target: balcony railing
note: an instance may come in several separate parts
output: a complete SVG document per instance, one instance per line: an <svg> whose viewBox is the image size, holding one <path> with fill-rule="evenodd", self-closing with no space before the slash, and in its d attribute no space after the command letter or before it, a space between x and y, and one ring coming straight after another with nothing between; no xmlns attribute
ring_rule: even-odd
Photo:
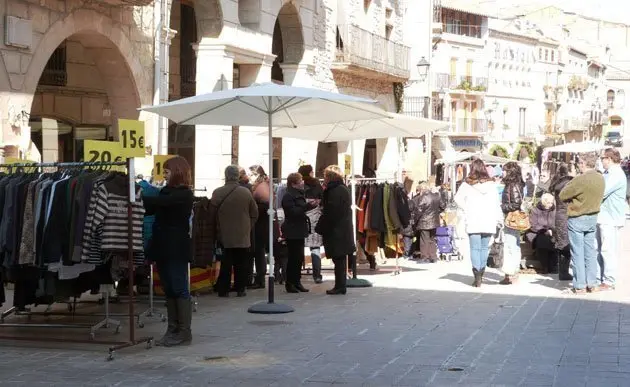
<svg viewBox="0 0 630 387"><path fill-rule="evenodd" d="M483 77L461 76L459 77L444 73L436 73L435 84L437 89L442 89L463 90L467 92L486 92L488 85L488 79Z"/></svg>
<svg viewBox="0 0 630 387"><path fill-rule="evenodd" d="M410 75L409 62L409 56L410 48L404 45L389 40L384 37L366 30L354 25L340 25L338 28L339 33L337 38L335 62L339 65L354 66L399 78L408 79Z"/></svg>

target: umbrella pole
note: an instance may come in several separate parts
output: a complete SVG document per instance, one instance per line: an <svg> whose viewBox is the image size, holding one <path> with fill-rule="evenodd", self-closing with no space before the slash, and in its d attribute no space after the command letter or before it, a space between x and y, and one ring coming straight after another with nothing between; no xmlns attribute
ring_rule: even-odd
<svg viewBox="0 0 630 387"><path fill-rule="evenodd" d="M351 148L351 181L352 209L353 234L355 246L357 242L357 229L356 218L357 212L356 193L355 163L355 150L354 141L350 140ZM357 256L356 252L352 256L352 278L347 280L346 287L351 288L358 288L371 287L372 283L366 280L357 278Z"/></svg>
<svg viewBox="0 0 630 387"><path fill-rule="evenodd" d="M275 216L274 205L273 178L273 145L272 128L273 124L272 97L267 97L268 119L268 146L269 156L268 171L271 177L269 184L269 207L268 211L269 231L269 242L268 251L269 261L268 292L268 301L255 304L248 309L248 313L261 314L281 314L295 312L291 306L282 304L276 304L274 301L274 288L275 284L274 271L274 254L273 250L274 240L274 214Z"/></svg>

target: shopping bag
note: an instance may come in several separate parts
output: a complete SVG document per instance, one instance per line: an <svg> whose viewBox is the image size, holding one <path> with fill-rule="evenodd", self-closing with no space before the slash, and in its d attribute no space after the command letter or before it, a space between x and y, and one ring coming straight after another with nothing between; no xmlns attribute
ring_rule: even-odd
<svg viewBox="0 0 630 387"><path fill-rule="evenodd" d="M487 266L493 268L503 268L504 255L503 230L499 229L495 235L494 239L489 251L487 262Z"/></svg>

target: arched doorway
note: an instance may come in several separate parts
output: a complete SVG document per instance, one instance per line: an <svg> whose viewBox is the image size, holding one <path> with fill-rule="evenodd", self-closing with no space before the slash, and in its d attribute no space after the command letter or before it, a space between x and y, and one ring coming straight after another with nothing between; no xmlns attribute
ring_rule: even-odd
<svg viewBox="0 0 630 387"><path fill-rule="evenodd" d="M292 74L282 68L286 65L296 65L300 63L304 54L304 41L302 31L302 26L298 10L293 3L287 3L280 8L273 30L272 47L272 52L276 57L273 63L271 71L271 78L273 82L292 85L295 77L295 70ZM273 178L280 178L282 175L282 160L283 152L282 139L276 138L273 145L274 153L272 157L273 170L269 172Z"/></svg>
<svg viewBox="0 0 630 387"><path fill-rule="evenodd" d="M137 109L141 104L134 76L120 50L107 36L95 31L83 29L78 32L70 34L55 47L47 47L58 35L49 31L35 54L29 74L38 77L38 82L34 88L32 105L30 111L31 145L27 153L40 155L43 161L77 161L82 159L83 141L87 139L106 140L117 136L115 129L118 118L137 119L139 115ZM43 68L38 73L37 62L48 48L53 51L48 58L42 60Z"/></svg>
<svg viewBox="0 0 630 387"><path fill-rule="evenodd" d="M169 54L171 66L169 70L169 101L171 101L196 95L196 55L194 47L199 41L199 30L197 22L196 8L192 2L185 0L175 0L172 5L170 19L170 28L177 32L171 42ZM184 157L191 165L193 177L195 168L195 125L179 125L169 121L168 136L168 153Z"/></svg>

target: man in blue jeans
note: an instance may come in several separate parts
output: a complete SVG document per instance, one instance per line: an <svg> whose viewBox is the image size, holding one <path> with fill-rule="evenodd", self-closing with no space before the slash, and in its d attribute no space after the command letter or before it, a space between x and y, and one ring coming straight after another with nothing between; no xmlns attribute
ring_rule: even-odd
<svg viewBox="0 0 630 387"><path fill-rule="evenodd" d="M613 148L608 148L602 154L601 159L604 170L605 190L600 212L598 216L597 227L598 262L600 269L597 274L601 283L600 290L614 290L617 275L618 245L620 230L625 224L626 203L625 199L627 188L627 178L621 167L621 157L619 151Z"/></svg>
<svg viewBox="0 0 630 387"><path fill-rule="evenodd" d="M573 293L595 292L599 290L597 278L598 262L597 264L598 255L596 247L596 238L597 220L604 194L605 186L604 176L595 169L599 158L596 152L580 154L578 166L583 173L570 181L560 193L560 200L568 203L568 232L573 272Z"/></svg>

